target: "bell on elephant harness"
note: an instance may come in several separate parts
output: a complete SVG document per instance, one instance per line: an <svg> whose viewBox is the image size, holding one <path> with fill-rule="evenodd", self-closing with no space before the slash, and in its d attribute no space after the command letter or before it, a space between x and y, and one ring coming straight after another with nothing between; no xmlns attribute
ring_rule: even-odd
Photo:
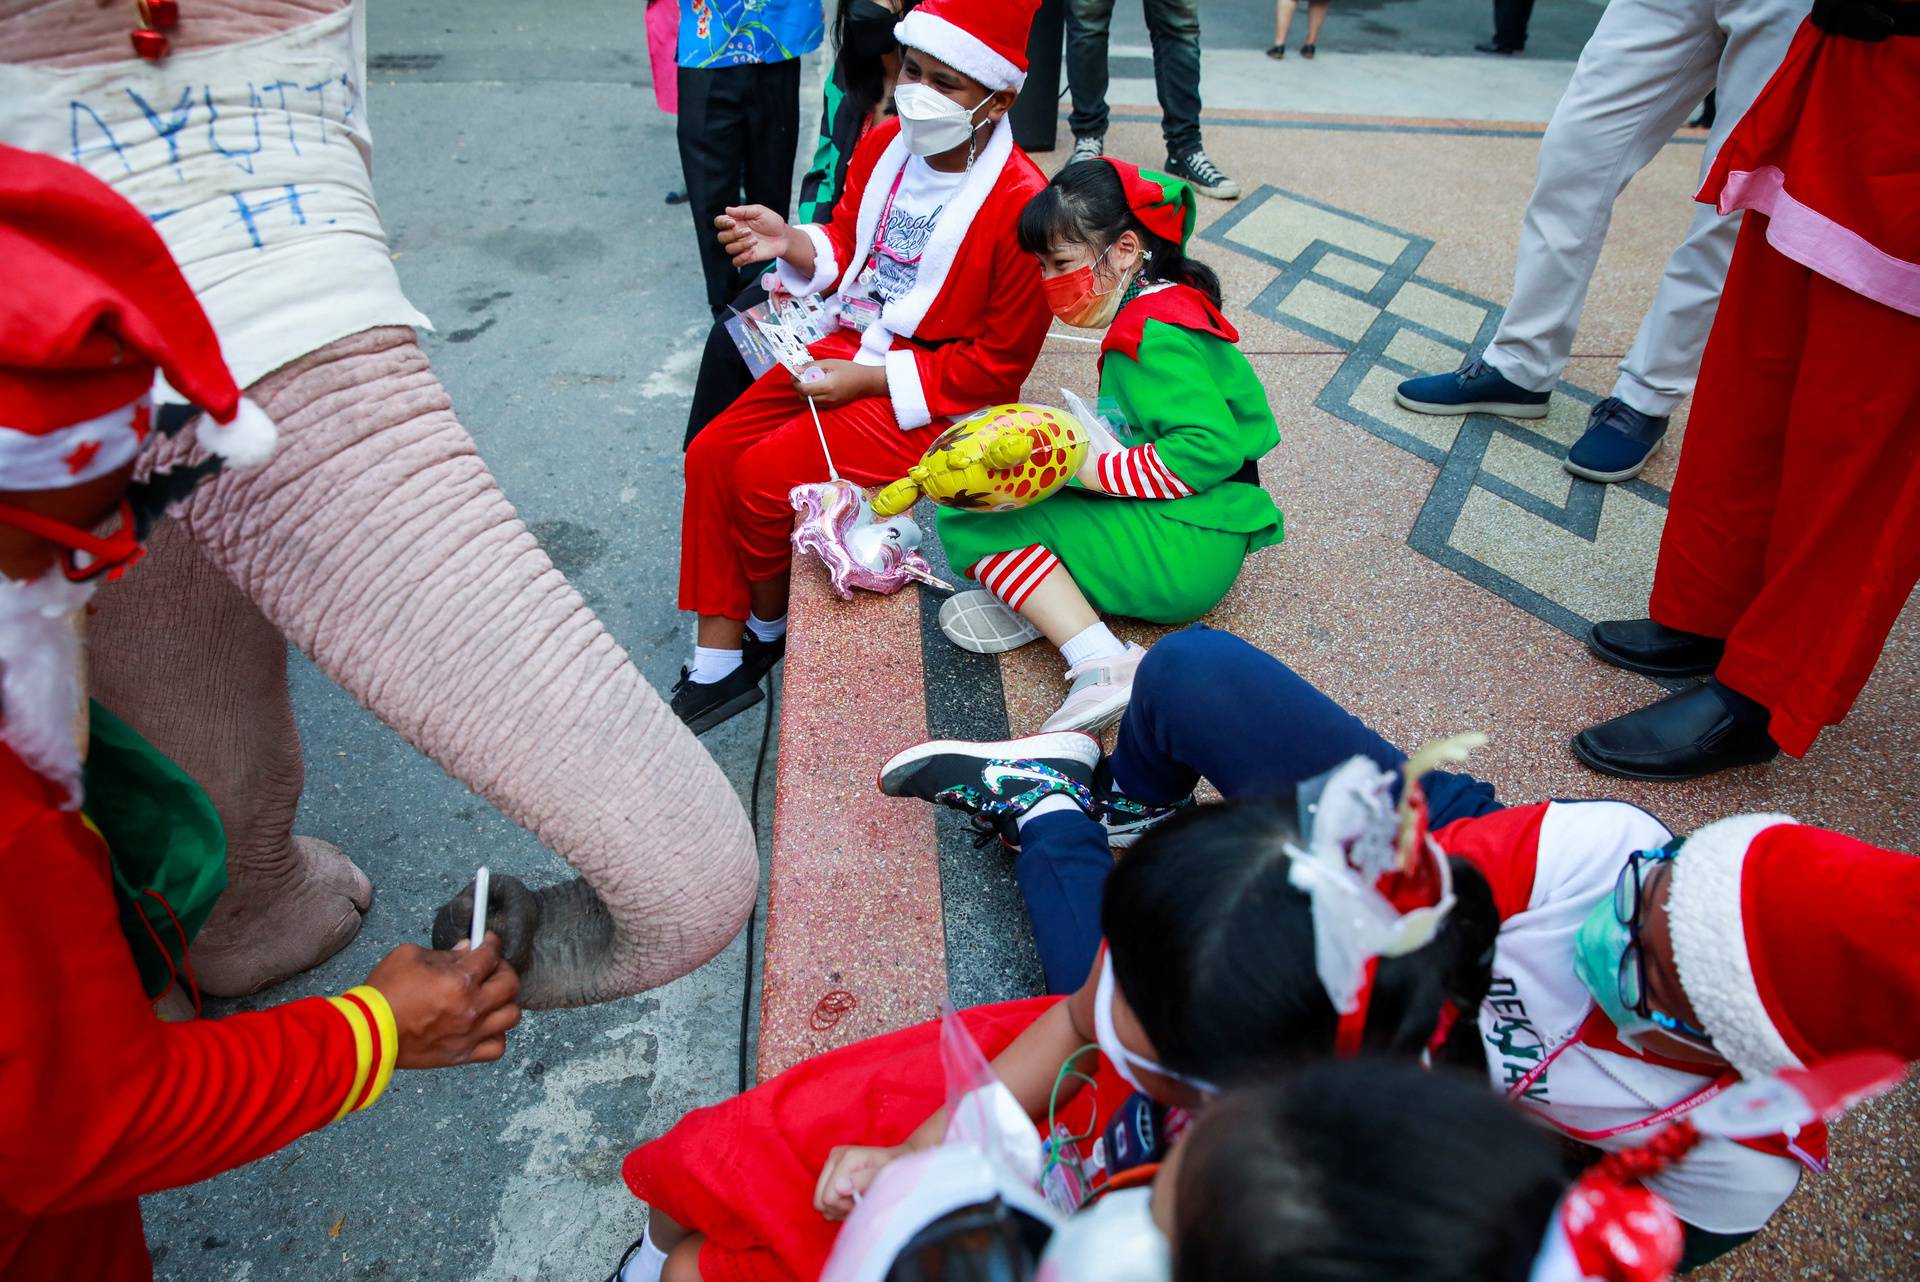
<svg viewBox="0 0 1920 1282"><path fill-rule="evenodd" d="M796 552L813 552L826 567L834 591L842 600L851 600L853 587L890 595L914 580L950 592L955 589L937 577L918 550L923 535L910 516L898 515L880 521L862 488L851 482L837 478L826 482L796 486L790 493L790 503L800 515L791 538Z"/></svg>
<svg viewBox="0 0 1920 1282"><path fill-rule="evenodd" d="M942 505L972 511L1011 511L1048 499L1073 477L1086 457L1090 439L1086 426L1074 414L1040 405L1014 403L984 409L953 424L928 449L906 477L885 487L873 501L874 512L883 519L907 510L923 495Z"/></svg>

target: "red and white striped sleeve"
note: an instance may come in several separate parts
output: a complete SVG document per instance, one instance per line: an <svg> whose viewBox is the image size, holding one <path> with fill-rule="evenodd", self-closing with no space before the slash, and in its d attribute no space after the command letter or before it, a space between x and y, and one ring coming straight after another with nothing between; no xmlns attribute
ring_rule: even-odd
<svg viewBox="0 0 1920 1282"><path fill-rule="evenodd" d="M1106 493L1146 499L1174 499L1187 497L1196 493L1163 462L1155 445L1149 443L1100 456L1096 465L1098 488Z"/></svg>

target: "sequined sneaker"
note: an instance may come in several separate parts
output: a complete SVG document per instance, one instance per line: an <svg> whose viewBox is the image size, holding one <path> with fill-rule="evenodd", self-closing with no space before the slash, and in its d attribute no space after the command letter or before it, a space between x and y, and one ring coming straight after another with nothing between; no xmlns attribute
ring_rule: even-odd
<svg viewBox="0 0 1920 1282"><path fill-rule="evenodd" d="M878 787L889 797L913 797L968 813L984 836L996 833L1010 844L1017 844L1015 821L1048 796L1065 795L1090 816L1098 813L1092 786L1101 751L1098 742L1084 733L1044 733L1014 740L981 742L937 739L900 752L882 767Z"/></svg>
<svg viewBox="0 0 1920 1282"><path fill-rule="evenodd" d="M1102 758L1096 769L1093 789L1098 809L1096 814L1107 831L1109 846L1115 849L1126 849L1138 842L1149 830L1195 804L1191 794L1169 805L1158 806L1128 796L1113 782L1108 759Z"/></svg>

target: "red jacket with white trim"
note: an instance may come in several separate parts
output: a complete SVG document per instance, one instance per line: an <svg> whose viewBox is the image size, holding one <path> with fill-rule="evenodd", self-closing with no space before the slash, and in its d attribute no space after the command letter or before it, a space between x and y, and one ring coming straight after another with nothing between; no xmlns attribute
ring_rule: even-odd
<svg viewBox="0 0 1920 1282"><path fill-rule="evenodd" d="M1003 120L993 131L956 196L946 206L922 252L913 289L888 304L864 335L857 361L886 365L889 393L900 428L910 429L993 405L1017 401L1051 324L1036 261L1018 247L1016 231L1021 210L1046 183L1043 174L1011 140L1010 126ZM909 155L897 119L885 122L860 141L849 166L845 187L827 223L796 228L811 239L815 253L814 273L805 279L782 260L776 270L788 291L800 296L836 291L868 262L882 208Z"/></svg>
<svg viewBox="0 0 1920 1282"><path fill-rule="evenodd" d="M1657 819L1626 802L1541 802L1456 821L1433 833L1442 848L1477 869L1491 886L1501 925L1496 941L1492 989L1477 1015L1494 1089L1513 1092L1562 1044L1574 1043L1526 1086L1523 1105L1563 1129L1594 1131L1633 1124L1700 1092L1714 1081L1715 1070L1640 1054L1616 1040L1606 1019L1591 1020L1595 1007L1573 965L1578 927L1598 904L1608 901L1627 855L1663 846L1673 835ZM1687 1222L1718 1233L1756 1230L1793 1189L1800 1169L1783 1138L1739 1142L1712 1139L1649 1182ZM1804 1129L1794 1142L1809 1162L1823 1161L1827 1152L1824 1126ZM1658 1128L1648 1128L1593 1142L1614 1151L1643 1143Z"/></svg>
<svg viewBox="0 0 1920 1282"><path fill-rule="evenodd" d="M167 1024L155 1018L121 929L105 843L80 813L59 809L60 790L0 744L0 866L6 870L6 892L0 899L0 1051L0 1275L9 1278L147 1279L151 1271L132 1198L197 1181L254 1160L377 1099L393 1069L398 1049L391 1010L377 990L361 986L338 998L308 998L226 1018Z"/></svg>

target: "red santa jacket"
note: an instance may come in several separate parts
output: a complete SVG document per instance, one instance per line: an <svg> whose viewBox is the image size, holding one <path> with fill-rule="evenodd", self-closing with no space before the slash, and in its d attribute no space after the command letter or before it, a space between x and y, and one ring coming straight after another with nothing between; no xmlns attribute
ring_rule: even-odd
<svg viewBox="0 0 1920 1282"><path fill-rule="evenodd" d="M42 1278L147 1279L151 1274L134 1199L139 1195L190 1183L254 1160L377 1099L393 1070L398 1045L391 1010L377 990L361 986L338 998L311 998L224 1019L165 1024L150 1009L117 916L106 846L82 815L59 809L60 791L0 744L0 866L7 873L0 903L0 1030L0 1276L10 1281Z"/></svg>
<svg viewBox="0 0 1920 1282"><path fill-rule="evenodd" d="M896 419L904 431L1016 399L1043 343L1051 318L1042 293L1038 265L1017 245L1016 226L1023 207L1046 184L1043 174L1012 141L1010 125L1000 121L926 243L913 289L887 304L863 336L858 361L884 364ZM896 118L872 130L856 147L842 192L827 223L797 228L812 241L816 261L810 279L782 262L777 266L783 285L799 297L836 290L869 259L882 208L909 156Z"/></svg>
<svg viewBox="0 0 1920 1282"><path fill-rule="evenodd" d="M1779 68L1727 139L1696 199L1725 213L1748 208L1768 215L1767 241L1775 250L1854 292L1905 313L1920 316L1920 38L1905 35L1872 43L1824 32L1807 19L1802 25Z"/></svg>
<svg viewBox="0 0 1920 1282"><path fill-rule="evenodd" d="M1433 834L1443 849L1475 866L1491 887L1501 926L1496 940L1492 988L1478 1015L1492 1084L1558 1128L1579 1133L1635 1126L1661 1109L1697 1095L1714 1081L1714 1070L1636 1052L1619 1041L1574 969L1574 943L1580 924L1597 905L1608 900L1628 854L1661 847L1673 834L1651 815L1625 802L1543 802L1453 822ZM1649 1182L1685 1221L1716 1232L1745 1232L1758 1228L1793 1188L1800 1164L1819 1166L1827 1154L1824 1126L1803 1129L1790 1147L1781 1136L1741 1142L1711 1140ZM1637 1146L1657 1132L1657 1126L1590 1141L1608 1150ZM1556 1055L1569 1042L1583 1053Z"/></svg>

